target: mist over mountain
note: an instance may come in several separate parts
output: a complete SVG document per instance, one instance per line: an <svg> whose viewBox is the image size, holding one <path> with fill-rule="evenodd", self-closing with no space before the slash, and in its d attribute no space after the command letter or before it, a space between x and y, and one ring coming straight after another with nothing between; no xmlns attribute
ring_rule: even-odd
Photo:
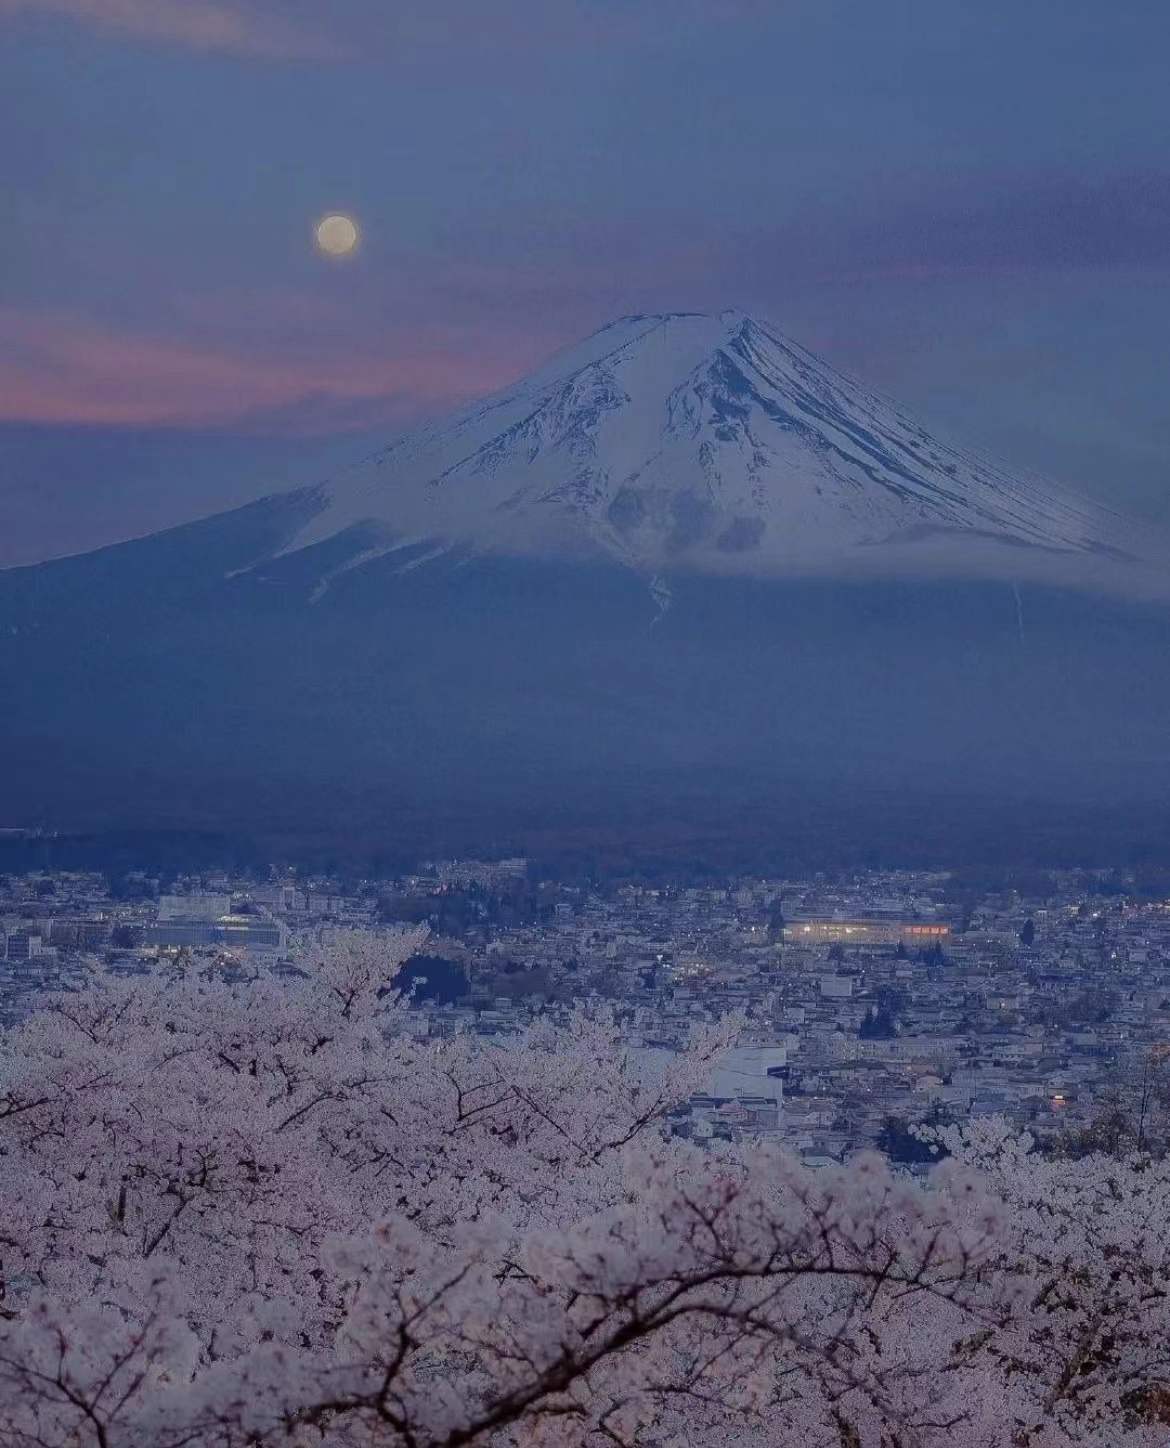
<svg viewBox="0 0 1170 1448"><path fill-rule="evenodd" d="M1113 513L935 440L910 418L760 322L728 312L624 317L497 396L411 435L325 483L97 553L0 573L0 747L7 762L0 808L6 821L81 824L99 818L132 824L391 833L403 814L467 812L489 834L542 819L636 830L667 814L728 827L753 807L783 820L786 802L823 800L826 818L863 794L932 800L981 793L1027 808L1160 797L1170 779L1162 736L1170 689L1165 662L1170 585L1165 545Z"/></svg>

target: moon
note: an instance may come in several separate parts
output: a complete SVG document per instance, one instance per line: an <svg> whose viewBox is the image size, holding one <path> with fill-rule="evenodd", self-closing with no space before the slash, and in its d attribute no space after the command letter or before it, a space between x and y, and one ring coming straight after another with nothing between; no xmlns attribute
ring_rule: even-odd
<svg viewBox="0 0 1170 1448"><path fill-rule="evenodd" d="M359 231L354 219L338 212L324 216L316 225L315 236L318 249L327 256L338 258L348 256L356 249L359 239Z"/></svg>

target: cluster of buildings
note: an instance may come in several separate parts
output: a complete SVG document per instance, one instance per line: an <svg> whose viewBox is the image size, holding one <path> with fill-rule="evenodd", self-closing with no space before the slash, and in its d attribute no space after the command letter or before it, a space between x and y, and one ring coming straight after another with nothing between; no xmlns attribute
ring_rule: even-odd
<svg viewBox="0 0 1170 1448"><path fill-rule="evenodd" d="M814 1162L837 1159L863 1144L915 1152L912 1126L1000 1114L1042 1137L1069 1139L1142 1096L1147 1105L1161 1100L1160 1076L1170 1040L1170 901L1142 897L1086 874L1045 876L1043 890L965 894L948 873L874 872L848 879L746 879L719 886L627 885L597 889L531 880L526 861L437 863L399 881L351 883L284 876L262 883L225 877L179 880L162 895L144 885L115 899L97 875L28 876L0 883L0 1013L11 1022L46 988L67 988L91 970L150 970L157 959L183 952L278 969L298 936L330 928L387 929L404 901L413 921L432 911L450 933L433 935L426 952L456 967L467 991L441 1003L419 993L417 1033L437 1037L461 1031L507 1037L538 1017L563 1016L581 997L603 998L617 1010L634 1048L653 1058L683 1048L694 1029L736 1013L742 1020L737 1044L723 1057L704 1089L674 1111L672 1129L693 1139L773 1136Z"/></svg>
<svg viewBox="0 0 1170 1448"><path fill-rule="evenodd" d="M421 867L422 878L434 880L439 887L464 887L476 885L484 889L506 888L527 880L529 862L523 857L510 857L491 862L472 860L451 860L428 862Z"/></svg>

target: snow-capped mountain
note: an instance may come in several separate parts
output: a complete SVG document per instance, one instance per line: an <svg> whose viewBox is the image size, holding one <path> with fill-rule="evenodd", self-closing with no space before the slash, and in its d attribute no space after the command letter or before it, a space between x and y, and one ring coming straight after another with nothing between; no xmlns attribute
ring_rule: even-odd
<svg viewBox="0 0 1170 1448"><path fill-rule="evenodd" d="M625 317L556 357L536 374L454 418L407 436L316 491L317 513L287 546L294 551L362 525L364 558L399 547L416 566L420 539L440 549L458 541L487 551L607 555L653 573L678 569L759 574L808 573L844 567L864 572L917 570L1050 575L1061 559L1097 569L1139 550L1133 531L1113 514L1036 481L1020 481L991 463L937 441L911 418L759 321L728 311Z"/></svg>
<svg viewBox="0 0 1170 1448"><path fill-rule="evenodd" d="M396 842L409 825L428 849L454 849L445 821L465 821L471 851L553 824L655 839L658 820L734 838L748 817L765 836L884 839L895 852L918 847L920 827L957 790L1000 800L1013 824L1067 809L1170 798L1164 723L1170 710L1170 599L1164 555L1109 514L936 442L922 427L763 325L732 313L624 318L493 399L410 436L323 486L272 495L229 513L86 555L0 572L0 817L56 823L105 822ZM890 801L909 810L901 826L887 823Z"/></svg>

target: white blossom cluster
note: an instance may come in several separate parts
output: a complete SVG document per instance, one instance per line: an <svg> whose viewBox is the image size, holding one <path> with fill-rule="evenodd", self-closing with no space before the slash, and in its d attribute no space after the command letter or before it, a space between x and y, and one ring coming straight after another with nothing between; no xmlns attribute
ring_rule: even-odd
<svg viewBox="0 0 1170 1448"><path fill-rule="evenodd" d="M83 991L59 995L2 1040L0 1102L0 1445L4 1448L229 1448L272 1444L404 1448L739 1445L749 1448L1152 1448L1170 1441L1170 1170L1150 1160L1043 1161L999 1124L946 1136L950 1153L924 1185L893 1174L879 1156L812 1173L776 1148L698 1149L667 1136L665 1114L700 1085L739 1023L697 1035L688 1052L652 1071L623 1045L623 1029L609 1011L582 1005L563 1029L540 1025L504 1046L471 1037L417 1042L389 982L421 937L344 935L300 953L301 978L233 983L188 964L135 983L98 977Z"/></svg>

